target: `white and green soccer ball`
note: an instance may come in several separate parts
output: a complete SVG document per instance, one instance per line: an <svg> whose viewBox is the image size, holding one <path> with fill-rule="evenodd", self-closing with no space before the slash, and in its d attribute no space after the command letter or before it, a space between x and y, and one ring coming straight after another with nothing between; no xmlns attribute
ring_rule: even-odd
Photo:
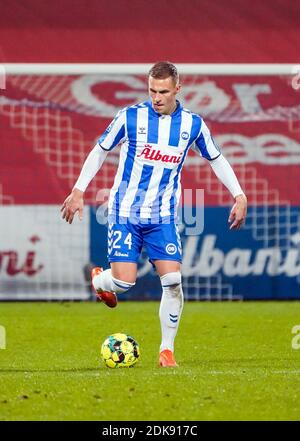
<svg viewBox="0 0 300 441"><path fill-rule="evenodd" d="M102 345L101 350L101 355L104 362L106 366L110 368L131 367L135 365L139 358L140 354L139 346L135 339L127 334L121 333L115 333L106 338Z"/></svg>

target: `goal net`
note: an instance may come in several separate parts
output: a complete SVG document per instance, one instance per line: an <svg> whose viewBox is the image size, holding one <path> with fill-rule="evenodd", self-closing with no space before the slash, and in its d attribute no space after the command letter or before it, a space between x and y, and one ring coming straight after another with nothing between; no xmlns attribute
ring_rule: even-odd
<svg viewBox="0 0 300 441"><path fill-rule="evenodd" d="M90 184L85 196L86 207L83 223L76 220L71 227L60 219L60 206L77 179L86 156L119 109L147 99L147 76L139 72L120 72L119 67L116 72L79 73L8 73L0 94L1 143L0 208L0 299L37 299L87 299L91 295L83 268L92 262L97 263L106 259L106 242L105 227L97 224L97 196L99 189L108 189L112 186L119 158L117 148L110 152L101 170ZM199 235L185 235L184 223L181 227L183 251L183 285L186 298L216 300L280 296L286 287L291 293L296 293L300 282L299 258L300 230L299 217L300 111L298 83L294 76L275 72L265 75L244 71L236 74L234 68L232 72L204 73L182 73L181 80L183 86L179 98L184 107L203 116L221 150L233 167L248 197L249 209L246 224L241 232L233 233L228 231L227 218L234 200L218 180L207 162L190 151L183 169L182 180L183 187L194 192L198 189L204 189L204 231ZM159 284L144 252L139 263L139 277L142 282L129 298L156 298L160 296ZM257 282L257 290L252 287L253 280ZM193 205L193 199L182 203Z"/></svg>

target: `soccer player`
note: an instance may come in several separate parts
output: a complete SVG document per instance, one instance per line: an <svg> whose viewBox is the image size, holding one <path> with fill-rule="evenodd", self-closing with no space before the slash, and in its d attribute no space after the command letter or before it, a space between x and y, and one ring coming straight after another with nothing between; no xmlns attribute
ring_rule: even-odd
<svg viewBox="0 0 300 441"><path fill-rule="evenodd" d="M184 299L181 280L181 245L177 225L177 209L181 193L180 175L189 148L193 148L197 153L209 161L217 177L229 190L235 201L229 216L230 228L237 229L243 224L246 215L247 201L233 170L215 143L206 124L200 116L182 107L176 96L181 88L176 67L168 62L158 62L150 70L148 80L150 100L124 108L118 113L89 154L71 193L64 202L62 208L62 217L71 224L77 211L81 220L83 213L83 195L88 185L100 168L110 150L121 144L119 164L108 202L108 257L111 269L93 268L92 273L92 284L98 297L111 308L117 305L117 293L124 293L135 285L137 273L137 262L144 244L151 262L155 267L160 277L162 288L162 295L159 312L162 337L160 348L159 361L160 366L167 367L177 366L174 355L174 343L180 320Z"/></svg>

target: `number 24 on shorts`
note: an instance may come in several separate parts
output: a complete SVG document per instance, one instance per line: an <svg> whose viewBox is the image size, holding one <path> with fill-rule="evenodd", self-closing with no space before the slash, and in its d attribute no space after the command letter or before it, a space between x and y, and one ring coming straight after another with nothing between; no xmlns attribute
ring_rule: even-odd
<svg viewBox="0 0 300 441"><path fill-rule="evenodd" d="M122 232L120 231L115 231L113 234L113 243L112 248L116 249L120 249L121 247L122 246L118 243L122 238ZM131 250L132 246L132 233L128 233L123 242L126 246L127 245L129 250Z"/></svg>

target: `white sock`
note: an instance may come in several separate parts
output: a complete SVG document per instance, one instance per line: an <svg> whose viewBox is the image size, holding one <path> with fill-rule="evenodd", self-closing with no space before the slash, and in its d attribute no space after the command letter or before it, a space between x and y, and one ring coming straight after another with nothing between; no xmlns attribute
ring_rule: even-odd
<svg viewBox="0 0 300 441"><path fill-rule="evenodd" d="M136 284L122 281L113 277L111 273L111 269L106 269L108 270L103 271L98 275L94 277L92 281L93 285L96 290L100 289L103 291L108 291L117 293L121 293L125 292L133 286Z"/></svg>
<svg viewBox="0 0 300 441"><path fill-rule="evenodd" d="M161 326L162 339L160 347L160 352L165 349L168 349L174 352L174 343L178 328L184 301L183 292L181 282L181 274L178 272L172 272L161 277L161 282L163 291L160 305L159 314Z"/></svg>

